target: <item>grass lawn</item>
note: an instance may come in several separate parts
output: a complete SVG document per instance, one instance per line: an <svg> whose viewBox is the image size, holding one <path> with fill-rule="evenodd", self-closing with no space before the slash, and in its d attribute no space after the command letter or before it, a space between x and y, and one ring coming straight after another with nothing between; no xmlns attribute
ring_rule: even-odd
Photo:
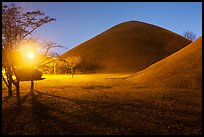
<svg viewBox="0 0 204 137"><path fill-rule="evenodd" d="M34 88L35 89L33 99L30 93L30 82L20 82L21 99L23 105L22 109L16 109L16 102L15 91L13 97L7 98L7 90L3 82L2 85L2 134L5 135L11 134L24 135L48 135L57 134L61 135L68 134L86 135L88 134L101 135L118 134L116 135L127 134L127 135L134 134L138 135L143 134L153 135L151 134L178 135L185 135L202 134L202 92L199 90L177 89L151 88L151 86L140 83L133 83L127 79L132 75L130 74L86 74L81 75L74 75L73 79L70 75L43 75L45 79L41 81L36 81Z"/></svg>

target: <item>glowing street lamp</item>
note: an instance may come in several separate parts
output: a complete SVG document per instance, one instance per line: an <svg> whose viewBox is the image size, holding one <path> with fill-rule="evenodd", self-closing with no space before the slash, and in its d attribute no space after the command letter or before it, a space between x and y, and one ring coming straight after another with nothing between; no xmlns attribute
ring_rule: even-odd
<svg viewBox="0 0 204 137"><path fill-rule="evenodd" d="M34 54L30 52L28 55L29 59L32 59L36 56Z"/></svg>
<svg viewBox="0 0 204 137"><path fill-rule="evenodd" d="M26 65L25 63L26 66L34 67L34 66L36 62L36 58L35 60L36 56L35 53L30 50L31 51L27 51L25 61Z"/></svg>

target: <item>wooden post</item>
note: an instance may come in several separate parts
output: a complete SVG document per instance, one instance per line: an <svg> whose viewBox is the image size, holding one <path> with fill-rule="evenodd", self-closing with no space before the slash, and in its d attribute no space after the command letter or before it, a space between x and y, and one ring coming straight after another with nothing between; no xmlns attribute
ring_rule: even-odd
<svg viewBox="0 0 204 137"><path fill-rule="evenodd" d="M31 80L31 86L30 91L33 98L34 91L33 93L34 87L34 82L35 81Z"/></svg>

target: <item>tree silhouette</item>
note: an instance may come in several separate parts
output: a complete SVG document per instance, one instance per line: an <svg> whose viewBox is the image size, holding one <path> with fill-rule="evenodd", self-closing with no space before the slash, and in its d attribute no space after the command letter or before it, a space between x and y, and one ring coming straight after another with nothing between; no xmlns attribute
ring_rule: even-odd
<svg viewBox="0 0 204 137"><path fill-rule="evenodd" d="M16 5L12 4L10 5L2 5L2 66L6 72L7 78L8 91L8 95L12 97L12 84L14 84L16 88L17 102L17 106L20 106L20 99L19 84L19 80L14 81L12 77L13 73L15 76L15 67L16 67L14 62L16 61L14 55L16 51L20 48L21 44L26 38L40 27L45 24L55 20L54 18L50 18L49 16L45 16L44 13L39 10L35 11L33 11L23 12L23 11L22 7L17 7Z"/></svg>
<svg viewBox="0 0 204 137"><path fill-rule="evenodd" d="M53 67L53 71L55 71L52 73L56 74L56 67L59 62L58 56L59 57L60 55L56 52L51 52L50 50L54 48L65 48L65 47L61 45L51 41L44 40L43 43L41 43L43 51L40 52L43 53L42 55L40 64L37 66L41 67L45 65L49 67Z"/></svg>
<svg viewBox="0 0 204 137"><path fill-rule="evenodd" d="M62 60L64 61L66 66L70 68L71 70L72 77L73 77L74 71L74 67L78 65L80 63L81 59L79 56L72 56L68 57Z"/></svg>
<svg viewBox="0 0 204 137"><path fill-rule="evenodd" d="M191 31L184 31L183 34L183 36L191 41L191 42L195 40L196 38L196 34Z"/></svg>

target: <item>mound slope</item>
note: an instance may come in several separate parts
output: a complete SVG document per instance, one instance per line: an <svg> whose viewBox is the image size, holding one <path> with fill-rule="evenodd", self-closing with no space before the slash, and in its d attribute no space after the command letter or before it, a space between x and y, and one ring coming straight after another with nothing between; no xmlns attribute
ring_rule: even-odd
<svg viewBox="0 0 204 137"><path fill-rule="evenodd" d="M136 21L129 21L117 25L96 36L89 40L81 44L66 52L62 55L63 59L69 56L81 56L81 63L79 66L83 72L133 72L142 70L152 64L162 59L184 47L190 43L190 41L183 37L175 33L160 27L142 22Z"/></svg>
<svg viewBox="0 0 204 137"><path fill-rule="evenodd" d="M141 71L137 73L131 78L129 79L135 82L145 83L152 86L159 86L169 88L181 88L198 89L202 89L202 36L195 41L182 49L173 54Z"/></svg>

